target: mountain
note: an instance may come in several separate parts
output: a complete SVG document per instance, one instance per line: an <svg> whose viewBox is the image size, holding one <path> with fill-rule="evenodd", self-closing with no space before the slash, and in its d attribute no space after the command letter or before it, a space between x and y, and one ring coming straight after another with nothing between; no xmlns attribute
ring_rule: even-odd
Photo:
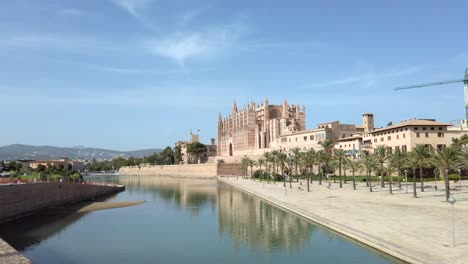
<svg viewBox="0 0 468 264"><path fill-rule="evenodd" d="M118 157L141 157L150 155L154 153L158 153L162 151L161 149L149 149L130 151L119 151L95 148L85 148L81 146L74 148L67 148L48 146L34 146L18 144L11 145L0 147L0 160L7 160L30 159L34 160L49 159L55 159L61 157L67 157L71 159L86 159L90 160L94 158L98 160L110 159Z"/></svg>

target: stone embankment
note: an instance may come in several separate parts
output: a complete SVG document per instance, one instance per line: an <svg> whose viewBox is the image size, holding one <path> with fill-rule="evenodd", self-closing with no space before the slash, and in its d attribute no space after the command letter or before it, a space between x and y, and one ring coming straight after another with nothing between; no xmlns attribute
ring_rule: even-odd
<svg viewBox="0 0 468 264"><path fill-rule="evenodd" d="M44 183L26 184L6 185L0 186L0 223L31 214L45 208L86 200L100 196L118 192L126 188L121 185L80 184L78 183L57 183Z"/></svg>
<svg viewBox="0 0 468 264"><path fill-rule="evenodd" d="M326 182L319 186L315 181L311 186L311 191L307 192L305 183L293 183L293 188L289 188L289 181L285 189L283 183L269 184L250 180L222 177L218 179L244 191L264 199L278 206L302 216L355 240L407 262L414 263L468 263L468 226L464 224L468 216L468 193L465 187L452 193L458 200L455 206L455 226L456 234L455 247L452 243L452 223L451 206L445 201L444 190L435 191L434 189L420 193L418 188L418 199L412 198L412 187L407 194L404 187L401 191L394 185L394 194L390 195L388 191L388 183L386 188L375 187L374 192L370 193L364 183L359 183L358 190L353 190L350 184L344 184L344 188L339 188L337 183L333 184L331 189L326 188Z"/></svg>
<svg viewBox="0 0 468 264"><path fill-rule="evenodd" d="M0 263L5 264L29 264L32 262L23 256L7 243L0 238Z"/></svg>
<svg viewBox="0 0 468 264"><path fill-rule="evenodd" d="M153 176L169 176L176 177L199 178L215 178L219 176L241 176L242 172L240 164L236 163L211 163L207 164L194 164L172 165L151 165L129 166L120 168L119 174L126 175Z"/></svg>

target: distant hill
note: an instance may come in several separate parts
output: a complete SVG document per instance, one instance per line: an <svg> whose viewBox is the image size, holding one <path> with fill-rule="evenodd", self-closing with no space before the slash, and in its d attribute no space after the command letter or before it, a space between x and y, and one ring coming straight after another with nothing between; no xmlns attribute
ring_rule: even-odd
<svg viewBox="0 0 468 264"><path fill-rule="evenodd" d="M48 146L34 146L18 144L11 145L0 147L0 160L7 160L30 159L36 160L45 159L55 159L59 157L67 157L73 159L86 159L90 160L94 158L98 160L109 159L120 157L141 157L150 155L154 153L158 153L162 151L161 149L150 149L130 151L119 151L95 148L85 148L81 146L73 148L67 148Z"/></svg>

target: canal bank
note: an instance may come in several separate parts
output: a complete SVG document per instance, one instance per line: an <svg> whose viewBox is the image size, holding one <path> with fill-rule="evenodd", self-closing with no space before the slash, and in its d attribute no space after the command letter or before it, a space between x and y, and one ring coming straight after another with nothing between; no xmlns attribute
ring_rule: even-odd
<svg viewBox="0 0 468 264"><path fill-rule="evenodd" d="M0 263L5 264L29 264L32 262L23 256L12 247L6 242L0 238Z"/></svg>
<svg viewBox="0 0 468 264"><path fill-rule="evenodd" d="M359 191L354 191L348 186L342 189L333 186L330 191L324 185L320 186L316 183L311 185L311 192L307 192L305 184L293 183L293 188L283 187L283 183L270 184L257 182L233 177L228 178L219 178L219 180L250 194L257 196L270 202L275 205L295 213L337 232L385 253L407 262L414 263L468 263L467 248L468 230L461 225L461 219L468 217L468 209L466 205L461 206L457 209L458 229L458 241L456 247L451 247L450 207L443 201L443 197L427 193L420 199L413 199L406 194L392 196L385 192L377 190L373 193L369 193L364 186L359 186Z"/></svg>
<svg viewBox="0 0 468 264"><path fill-rule="evenodd" d="M49 207L62 205L90 199L101 196L106 195L124 190L126 186L120 185L98 184L62 183L57 182L52 183L45 183L23 184L0 186L0 223L9 221L29 215Z"/></svg>

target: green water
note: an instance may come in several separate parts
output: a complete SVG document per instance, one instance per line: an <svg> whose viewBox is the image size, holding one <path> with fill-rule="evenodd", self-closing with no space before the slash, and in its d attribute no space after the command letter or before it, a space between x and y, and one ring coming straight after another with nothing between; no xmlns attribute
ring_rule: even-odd
<svg viewBox="0 0 468 264"><path fill-rule="evenodd" d="M54 208L33 216L0 226L0 236L35 263L235 263L395 263L396 260L369 249L318 226L307 220L278 208L258 198L234 189L228 185L212 180L195 180L164 178L117 176L105 176L94 179L96 180L126 184L126 191L104 199L108 201L125 201L146 200L144 204L129 207L82 213L75 213L81 204L73 208L67 207Z"/></svg>

